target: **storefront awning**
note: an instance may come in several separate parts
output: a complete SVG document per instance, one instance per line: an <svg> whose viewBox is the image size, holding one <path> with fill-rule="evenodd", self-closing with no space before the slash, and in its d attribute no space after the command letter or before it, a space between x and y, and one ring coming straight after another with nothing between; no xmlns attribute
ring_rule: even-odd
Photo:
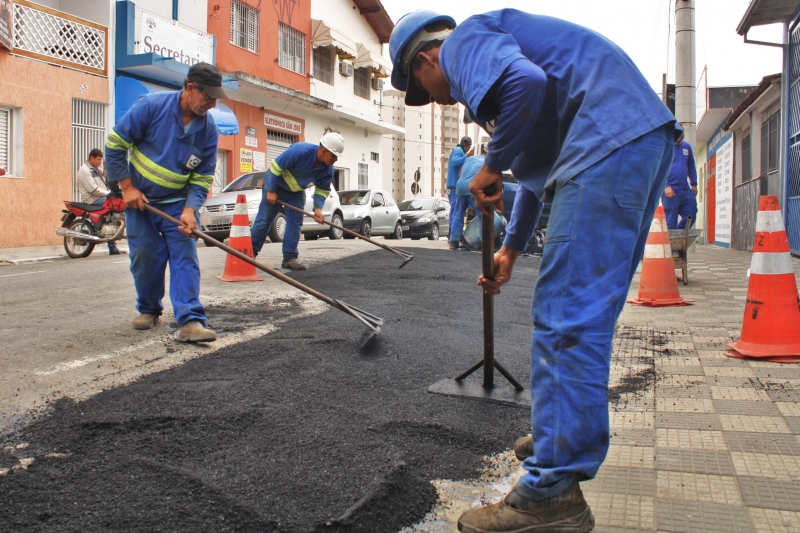
<svg viewBox="0 0 800 533"><path fill-rule="evenodd" d="M119 120L131 107L140 96L151 93L175 90L171 88L140 81L133 78L118 76L115 80L115 123ZM214 118L221 135L237 135L239 131L238 120L230 108L222 102L218 102L216 107L208 112Z"/></svg>
<svg viewBox="0 0 800 533"><path fill-rule="evenodd" d="M391 66L389 62L379 54L373 52L363 44L358 43L356 48L357 52L356 58L353 64L355 68L370 68L375 78L385 78L390 76L391 70Z"/></svg>
<svg viewBox="0 0 800 533"><path fill-rule="evenodd" d="M341 32L320 20L312 19L312 24L311 43L313 48L331 46L335 48L341 60L351 60L356 58L356 44L348 38Z"/></svg>

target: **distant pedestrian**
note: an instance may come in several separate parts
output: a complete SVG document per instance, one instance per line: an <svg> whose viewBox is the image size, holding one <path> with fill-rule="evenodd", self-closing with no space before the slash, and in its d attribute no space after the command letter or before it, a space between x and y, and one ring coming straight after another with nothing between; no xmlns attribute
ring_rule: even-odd
<svg viewBox="0 0 800 533"><path fill-rule="evenodd" d="M688 217L692 218L691 226L695 225L698 209L696 197L698 191L697 186L697 173L692 149L690 144L683 140L685 135L681 134L679 139L675 142L673 163L666 184L662 201L665 212L668 229L681 229L685 228Z"/></svg>
<svg viewBox="0 0 800 533"><path fill-rule="evenodd" d="M271 162L263 187L263 194L259 209L251 230L253 251L257 255L265 243L268 231L276 217L283 208L277 201L281 201L301 209L305 208L306 196L305 189L313 185L315 187L313 208L314 220L321 225L324 220L322 209L326 200L330 193L334 172L333 166L344 149L344 139L338 131L327 130L317 144L303 142L295 143ZM306 266L298 261L299 252L298 247L304 215L291 209L286 209L284 213L286 221L282 247L283 253L282 268L294 270L305 270Z"/></svg>
<svg viewBox="0 0 800 533"><path fill-rule="evenodd" d="M480 155L474 155L468 158L464 163L457 181L456 192L456 199L455 204L452 204L451 213L454 223L451 227L449 238L457 242L461 241L464 230L464 221L466 216L467 210L471 208L476 215L481 219L481 214L476 205L474 197L468 188L472 179L482 167L487 152L485 143L480 146Z"/></svg>
<svg viewBox="0 0 800 533"><path fill-rule="evenodd" d="M469 185L478 209L486 217L503 210L503 171L511 169L519 184L503 245L494 255L494 278L478 277L485 294L497 294L510 279L515 262L533 235L544 202L552 201L547 238L533 296L531 356L531 435L515 448L526 472L501 501L465 511L457 525L462 533L546 532L585 533L594 528L594 519L579 484L595 477L609 449L608 385L615 323L624 306L672 160L676 121L630 58L617 45L593 31L570 22L511 9L503 9L469 17L457 27L454 18L427 10L413 12L398 20L389 39L393 87L405 92L405 106L464 104L474 119L491 137L486 158Z"/></svg>
<svg viewBox="0 0 800 533"><path fill-rule="evenodd" d="M463 136L459 144L451 152L448 162L448 175L446 184L448 191L448 198L451 205L451 209L449 222L450 234L448 241L450 250L458 250L459 241L463 227L463 212L461 218L461 226L457 237L453 236L454 229L458 227L459 220L457 220L454 207L457 201L456 188L461 169L466 161L468 156L472 155L471 147L473 142L469 136Z"/></svg>

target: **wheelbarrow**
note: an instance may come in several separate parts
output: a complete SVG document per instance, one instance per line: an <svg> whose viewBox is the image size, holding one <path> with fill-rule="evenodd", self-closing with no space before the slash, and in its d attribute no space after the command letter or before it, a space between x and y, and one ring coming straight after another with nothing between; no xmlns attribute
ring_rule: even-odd
<svg viewBox="0 0 800 533"><path fill-rule="evenodd" d="M682 281L684 285L688 285L688 249L702 233L702 230L696 229L690 229L692 218L688 216L685 229L670 229L669 234L671 247L673 254L673 259L676 270L681 270L682 276Z"/></svg>

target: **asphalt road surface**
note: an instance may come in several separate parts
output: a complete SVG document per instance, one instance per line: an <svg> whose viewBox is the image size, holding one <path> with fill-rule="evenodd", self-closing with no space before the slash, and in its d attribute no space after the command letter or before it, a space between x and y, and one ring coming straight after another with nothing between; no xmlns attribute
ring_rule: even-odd
<svg viewBox="0 0 800 533"><path fill-rule="evenodd" d="M481 295L474 282L480 270L480 254L445 251L441 242L436 249L413 249L417 259L399 271L399 257L348 244L336 259L333 252L292 276L328 295L382 317L386 323L378 340L365 351L357 350L364 327L352 317L276 286L267 297L254 296L252 285L209 282L205 272L203 292L215 293L208 305L210 323L223 334L219 343L190 353L174 341L168 325L148 339L124 337L129 345L153 344L124 353L117 348L102 359L104 337L130 334L125 322L130 316L131 281L110 257L97 267L85 262L89 280L105 279L92 294L84 287L67 297L80 307L60 310L54 304L25 327L6 303L24 295L7 293L2 280L4 336L25 336L46 349L26 373L14 367L2 389L6 426L0 458L0 531L136 531L395 532L420 520L438 501L431 480L477 478L484 456L508 449L516 438L530 431L528 409L429 394L426 387L443 378L456 375L482 356ZM513 281L496 300L496 357L524 385L529 377L530 296L540 261L533 257L518 260ZM28 403L13 399L14 379L25 383L31 398L53 396L43 415L28 423ZM57 344L73 338L79 323L87 337L70 357L58 359ZM13 338L10 349L32 354L23 338ZM53 277L48 265L24 267ZM92 300L108 302L103 313L92 310ZM115 333L91 333L110 323ZM54 270L81 268L76 261ZM159 358L148 364L148 349ZM336 244L320 241L319 249ZM303 251L311 258L316 247ZM30 381L45 380L39 388Z"/></svg>

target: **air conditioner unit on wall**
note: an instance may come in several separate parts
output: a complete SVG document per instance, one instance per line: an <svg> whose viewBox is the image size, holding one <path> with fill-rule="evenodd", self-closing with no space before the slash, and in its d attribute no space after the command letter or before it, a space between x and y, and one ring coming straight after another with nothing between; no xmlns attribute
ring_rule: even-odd
<svg viewBox="0 0 800 533"><path fill-rule="evenodd" d="M372 78L371 82L372 84L372 88L373 90L382 91L384 87L384 80L379 78Z"/></svg>
<svg viewBox="0 0 800 533"><path fill-rule="evenodd" d="M339 71L341 75L346 76L353 76L354 72L353 65L351 62L343 61L339 63Z"/></svg>

